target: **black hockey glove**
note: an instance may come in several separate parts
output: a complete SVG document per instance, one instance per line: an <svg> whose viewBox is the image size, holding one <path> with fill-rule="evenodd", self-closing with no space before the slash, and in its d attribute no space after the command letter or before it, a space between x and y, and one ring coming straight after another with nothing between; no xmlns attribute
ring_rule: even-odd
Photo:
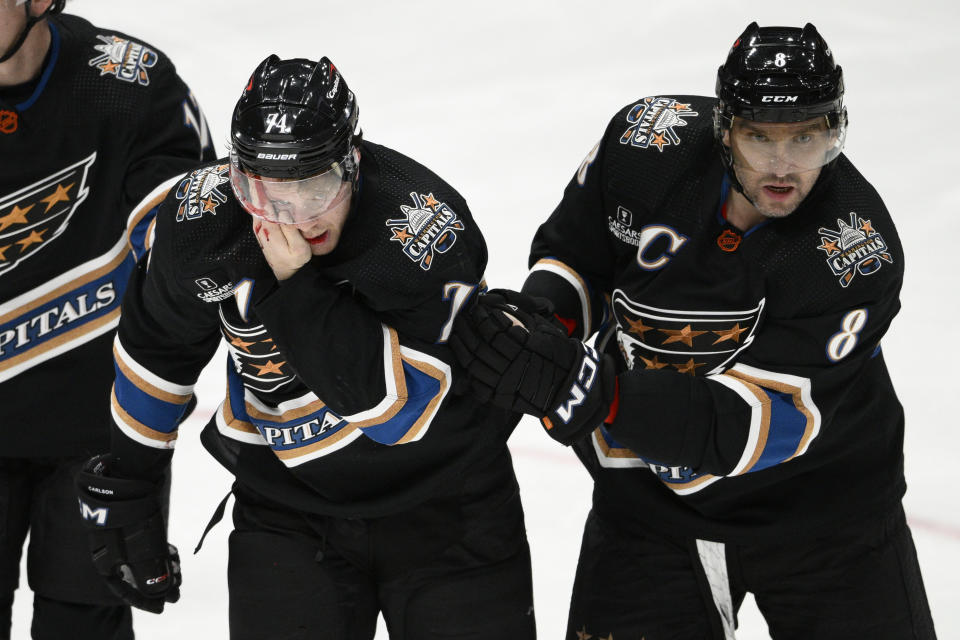
<svg viewBox="0 0 960 640"><path fill-rule="evenodd" d="M549 435L566 446L598 427L607 415L615 395L616 378L612 360L574 338L569 338L559 324L534 311L539 305L535 299L513 292L508 298L493 291L479 297L473 307L460 313L455 320L450 345L460 364L466 369L481 400L540 418Z"/></svg>
<svg viewBox="0 0 960 640"><path fill-rule="evenodd" d="M175 603L180 598L179 587L181 583L180 562L177 549L166 542L166 530L161 510L159 487L149 482L109 476L109 456L96 456L86 462L76 478L81 516L88 531L88 541L96 570L106 581L111 590L127 604L149 612L161 613L166 602Z"/></svg>

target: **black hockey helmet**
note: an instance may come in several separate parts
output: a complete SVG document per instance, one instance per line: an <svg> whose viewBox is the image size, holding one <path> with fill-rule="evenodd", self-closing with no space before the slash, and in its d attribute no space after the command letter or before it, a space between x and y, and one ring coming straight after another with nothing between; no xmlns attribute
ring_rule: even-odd
<svg viewBox="0 0 960 640"><path fill-rule="evenodd" d="M283 60L272 54L257 66L234 109L231 128L231 178L235 194L248 211L274 222L303 223L321 215L343 196L343 183L355 184L359 156L357 150L361 136L358 126L358 107L354 95L332 62L324 56L319 62L303 59ZM264 191L278 191L277 181L285 181L286 195L294 195L305 207L309 201L312 211L277 211L275 203L284 200Z"/></svg>
<svg viewBox="0 0 960 640"><path fill-rule="evenodd" d="M231 128L232 149L242 169L258 176L282 178L302 178L322 172L336 162L341 162L359 141L358 108L354 95L332 62L325 56L318 62L303 59L282 60L272 54L257 66L234 109Z"/></svg>
<svg viewBox="0 0 960 640"><path fill-rule="evenodd" d="M802 29L793 27L760 27L753 21L734 43L725 62L718 70L716 88L718 103L714 115L714 127L725 165L737 189L739 185L732 168L733 160L730 147L724 143L725 134L730 131L735 118L764 123L799 123L823 116L823 125L831 134L831 144L826 153L818 157L818 167L830 164L840 154L845 137L847 118L843 102L844 86L842 68L835 63L831 50L814 25L808 23Z"/></svg>
<svg viewBox="0 0 960 640"><path fill-rule="evenodd" d="M27 20L18 37L8 49L0 55L0 63L6 62L8 59L12 58L24 43L30 31L36 23L48 16L62 12L64 8L66 0L53 0L47 10L38 16L31 16L30 12L32 0L16 0L16 4L24 4Z"/></svg>

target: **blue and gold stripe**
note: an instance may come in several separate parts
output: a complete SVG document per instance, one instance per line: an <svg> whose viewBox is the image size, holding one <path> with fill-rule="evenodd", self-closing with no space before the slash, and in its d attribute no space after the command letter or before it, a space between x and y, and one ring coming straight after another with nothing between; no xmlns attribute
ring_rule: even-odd
<svg viewBox="0 0 960 640"><path fill-rule="evenodd" d="M602 425L591 436L594 451L601 466L607 468L647 468L654 472L666 486L679 495L694 493L724 478L762 470L789 461L805 453L819 433L821 421L820 413L811 396L811 381L807 378L769 371L741 364L737 364L726 372L706 378L733 390L749 406L750 418L747 439L741 456L733 470L726 476L699 474L687 467L671 467L643 458L617 442Z"/></svg>
<svg viewBox="0 0 960 640"><path fill-rule="evenodd" d="M819 433L821 420L820 413L812 399L810 379L761 369L742 364L738 364L722 374L709 377L735 391L750 408L751 419L746 446L740 460L730 475L738 475L767 468L790 460L804 453Z"/></svg>
<svg viewBox="0 0 960 640"><path fill-rule="evenodd" d="M111 396L112 412L118 427L130 438L142 444L156 448L173 448L177 435L177 428L193 393L193 385L180 385L163 379L136 362L125 350L117 337L114 344L115 379Z"/></svg>
<svg viewBox="0 0 960 640"><path fill-rule="evenodd" d="M404 444L418 440L427 432L451 386L451 371L449 365L431 356L399 345L392 329L385 335L393 339L389 347L396 356L387 369L400 375L387 386L403 393L388 396L387 410L376 416L357 421L338 415L330 409L312 392L274 407L267 406L243 385L242 379L228 361L227 375L228 395L217 413L217 426L223 435L247 443L269 446L286 466L295 466L339 450L362 436L384 445Z"/></svg>
<svg viewBox="0 0 960 640"><path fill-rule="evenodd" d="M120 303L124 289L134 266L134 260L127 248L126 238L122 238L108 253L73 269L44 284L0 306L0 382L91 340L115 328L119 321Z"/></svg>

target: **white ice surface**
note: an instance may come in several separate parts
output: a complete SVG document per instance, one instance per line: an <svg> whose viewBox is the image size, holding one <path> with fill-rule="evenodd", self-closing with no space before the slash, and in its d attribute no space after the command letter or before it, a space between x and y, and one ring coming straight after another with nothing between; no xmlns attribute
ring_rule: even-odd
<svg viewBox="0 0 960 640"><path fill-rule="evenodd" d="M712 94L716 70L736 36L751 19L763 25L816 23L845 71L850 122L846 153L880 192L897 222L908 260L902 310L884 342L885 355L907 415L906 469L909 486L906 502L940 639L960 638L960 507L948 471L960 449L960 424L950 399L957 392L958 306L954 275L960 231L956 114L960 91L955 63L960 59L957 4L944 0L845 2L841 0L688 2L446 1L210 0L71 0L67 7L97 24L134 34L170 54L208 116L219 154L223 153L233 105L254 66L270 52L285 57L331 57L358 96L365 137L404 152L434 169L465 196L490 245L488 280L492 286L519 286L525 276L528 245L536 226L555 207L565 185L614 112L643 95ZM224 523L212 532L199 556L189 554L216 503L228 489L229 478L201 447L197 435L222 393L222 357L200 379L201 414L183 426L175 457L171 539L183 553L183 598L160 616L137 612L136 633L141 640L227 639L226 539L230 526ZM547 439L533 420L524 420L511 441L523 494L533 559L539 637L561 638L591 483L570 452ZM768 638L762 619L750 601L741 609L738 639ZM23 579L14 614L14 638L27 638L31 598Z"/></svg>

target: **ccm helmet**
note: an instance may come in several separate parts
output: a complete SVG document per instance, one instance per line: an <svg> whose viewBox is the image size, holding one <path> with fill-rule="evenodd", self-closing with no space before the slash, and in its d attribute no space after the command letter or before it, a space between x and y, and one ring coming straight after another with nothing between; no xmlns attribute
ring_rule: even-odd
<svg viewBox="0 0 960 640"><path fill-rule="evenodd" d="M350 193L355 183L359 158L357 148L362 137L358 127L358 107L354 95L333 63L325 56L318 62L303 59L282 60L272 54L255 68L234 110L231 127L231 180L234 192L246 210L272 222L285 223L306 223L323 215Z"/></svg>
<svg viewBox="0 0 960 640"><path fill-rule="evenodd" d="M750 24L733 45L724 64L718 68L716 91L719 100L714 113L714 129L729 176L738 190L743 190L734 172L734 162L744 162L744 155L755 170L764 170L763 162L772 160L771 153L783 154L784 150L763 149L758 145L740 153L735 160L729 136L736 119L765 123L797 123L813 121L814 125L787 153L792 153L796 170L812 170L832 163L841 152L845 138L847 117L843 102L844 87L842 69L835 62L830 48L813 25L808 23L803 29L788 27L759 27L755 22Z"/></svg>

